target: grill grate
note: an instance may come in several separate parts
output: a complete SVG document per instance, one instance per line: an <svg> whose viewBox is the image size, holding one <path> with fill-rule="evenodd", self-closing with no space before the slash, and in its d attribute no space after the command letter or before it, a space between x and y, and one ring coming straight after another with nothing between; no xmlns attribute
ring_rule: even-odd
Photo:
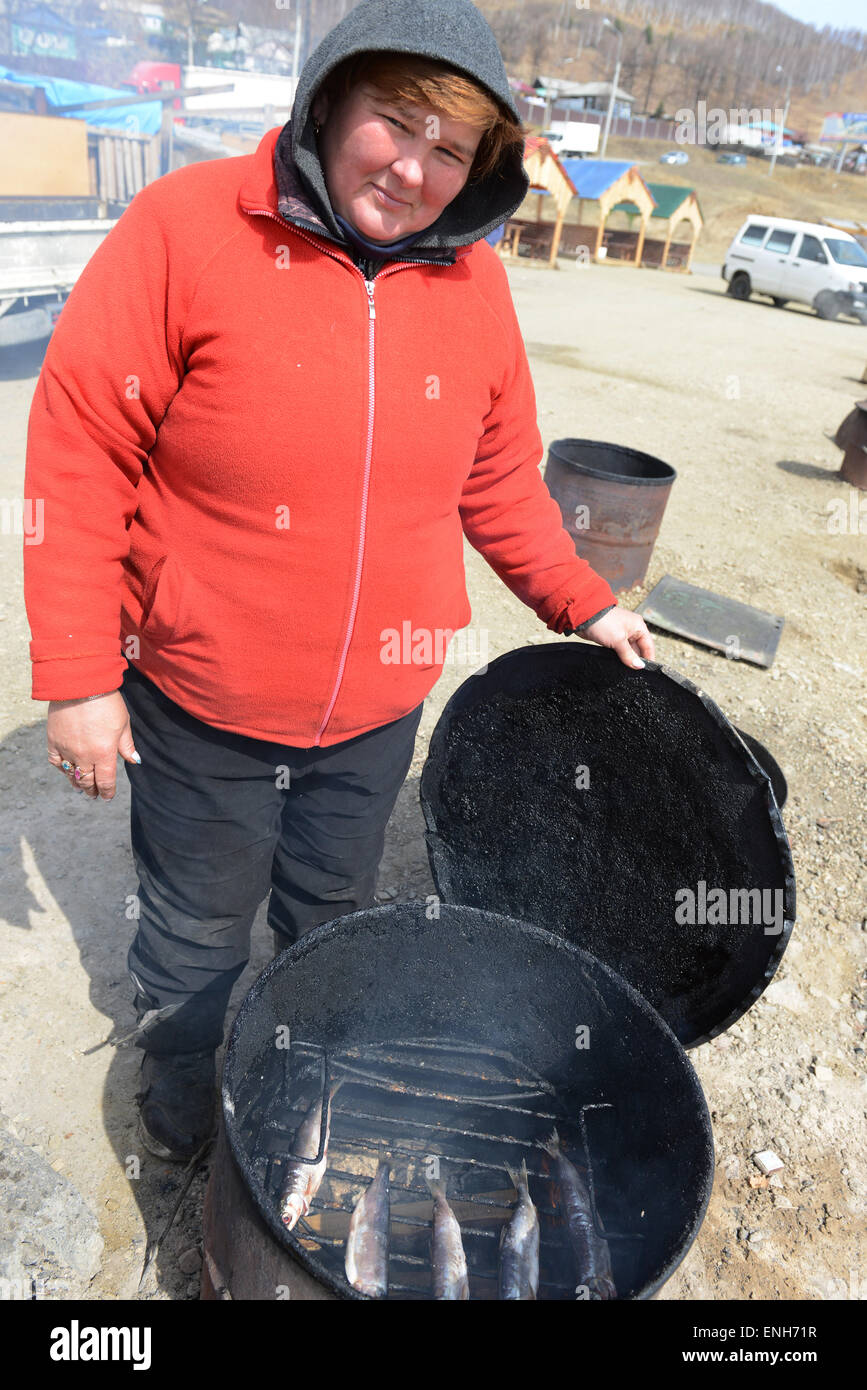
<svg viewBox="0 0 867 1390"><path fill-rule="evenodd" d="M611 1105L588 1101L574 1121L550 1083L509 1054L452 1038L422 1038L326 1050L315 1044L295 1042L280 1054L275 1048L247 1095L239 1094L242 1132L250 1148L253 1169L275 1207L299 1123L333 1078L344 1081L333 1102L327 1172L308 1214L295 1228L295 1236L341 1280L350 1214L383 1156L391 1165L389 1298L432 1298L431 1255L432 1202L425 1178L441 1176L447 1180L449 1202L460 1223L467 1262L471 1298L497 1299L499 1240L502 1226L510 1220L516 1196L505 1169L527 1163L531 1192L541 1222L539 1298L574 1299L576 1280L571 1251L551 1199L541 1141L556 1127L573 1162L583 1170L594 1201L597 1193L588 1144L586 1112ZM606 1231L617 1277L617 1241L643 1238Z"/></svg>

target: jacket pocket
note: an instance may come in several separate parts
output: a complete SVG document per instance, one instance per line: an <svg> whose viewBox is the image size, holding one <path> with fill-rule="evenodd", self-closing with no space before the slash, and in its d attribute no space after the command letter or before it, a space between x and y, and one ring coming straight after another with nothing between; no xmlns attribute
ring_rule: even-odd
<svg viewBox="0 0 867 1390"><path fill-rule="evenodd" d="M167 643L178 629L181 616L185 585L185 573L172 555L166 555L157 561L149 572L144 591L142 607L141 633L156 645Z"/></svg>

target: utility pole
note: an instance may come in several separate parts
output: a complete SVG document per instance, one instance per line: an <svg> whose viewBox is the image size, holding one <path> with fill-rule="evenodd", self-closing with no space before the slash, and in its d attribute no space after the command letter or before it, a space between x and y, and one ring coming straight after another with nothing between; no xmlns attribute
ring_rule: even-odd
<svg viewBox="0 0 867 1390"><path fill-rule="evenodd" d="M296 0L295 34L294 41L292 74L293 84L293 95L297 88L300 66L301 24L301 0Z"/></svg>
<svg viewBox="0 0 867 1390"><path fill-rule="evenodd" d="M614 105L621 68L621 53L623 32L613 23L605 17L603 21L603 26L613 29L618 36L617 58L604 129L600 158L605 158L612 119Z"/></svg>
<svg viewBox="0 0 867 1390"><path fill-rule="evenodd" d="M311 51L311 0L304 0L303 50L302 65L306 62L310 55Z"/></svg>
<svg viewBox="0 0 867 1390"><path fill-rule="evenodd" d="M792 81L791 75L787 86L785 107L781 126L776 130L775 137L774 148L768 173L769 177L773 175L778 155L781 148L784 136L784 130L789 111ZM782 72L783 70L778 64L775 71Z"/></svg>

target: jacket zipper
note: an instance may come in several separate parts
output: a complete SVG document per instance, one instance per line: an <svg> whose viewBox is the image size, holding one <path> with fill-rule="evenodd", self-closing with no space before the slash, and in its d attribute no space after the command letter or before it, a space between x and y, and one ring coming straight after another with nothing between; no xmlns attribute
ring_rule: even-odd
<svg viewBox="0 0 867 1390"><path fill-rule="evenodd" d="M351 609L348 621L337 675L329 703L314 742L318 745L329 720L338 696L353 633L359 598L366 537L366 525L375 413L375 327L376 311L374 301L374 282L363 277L368 299L368 424L360 524L356 561L356 569Z"/></svg>
<svg viewBox="0 0 867 1390"><path fill-rule="evenodd" d="M321 746L320 741L334 708L340 689L353 633L360 592L366 534L367 509L370 479L375 411L375 329L376 311L374 299L375 282L366 278L361 270L348 258L324 248L298 227L267 209L248 209L250 213L266 216L289 228L307 242L359 275L362 279L368 299L368 423L362 503L352 603L336 678L326 711L315 737L314 746ZM440 260L416 260L395 265L380 272L380 278L415 265L444 265Z"/></svg>

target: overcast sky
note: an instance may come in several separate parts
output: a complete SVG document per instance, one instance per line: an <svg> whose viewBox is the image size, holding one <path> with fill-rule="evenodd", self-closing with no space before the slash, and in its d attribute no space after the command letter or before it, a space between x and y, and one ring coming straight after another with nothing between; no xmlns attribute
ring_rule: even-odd
<svg viewBox="0 0 867 1390"><path fill-rule="evenodd" d="M867 28L867 17L865 17L865 0L773 0L779 9L803 21L814 24L818 29L827 24L841 28Z"/></svg>

